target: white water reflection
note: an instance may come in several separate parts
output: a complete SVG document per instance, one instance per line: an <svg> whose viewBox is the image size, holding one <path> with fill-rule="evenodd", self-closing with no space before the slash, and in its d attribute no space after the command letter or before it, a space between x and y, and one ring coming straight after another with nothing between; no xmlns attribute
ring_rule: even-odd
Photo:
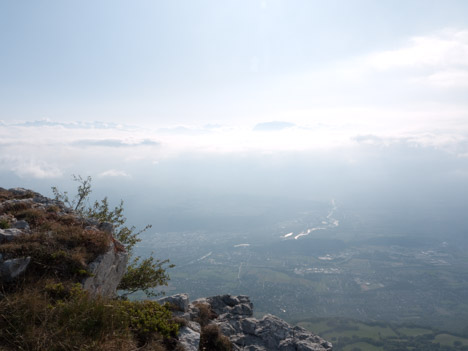
<svg viewBox="0 0 468 351"><path fill-rule="evenodd" d="M293 231L282 236L280 237L284 239L286 238L293 237L294 237L295 241L301 237L306 236L310 234L315 231L331 229L339 226L339 220L335 218L334 217L337 207L336 203L334 199L332 199L331 202L332 207L328 213L326 217L326 221L325 219L321 221L321 226L309 228L304 231L301 232L296 235L295 236Z"/></svg>

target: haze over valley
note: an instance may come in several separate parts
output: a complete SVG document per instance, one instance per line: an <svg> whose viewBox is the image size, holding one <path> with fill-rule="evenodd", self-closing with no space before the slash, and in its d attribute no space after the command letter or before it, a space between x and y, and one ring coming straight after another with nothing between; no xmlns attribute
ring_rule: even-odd
<svg viewBox="0 0 468 351"><path fill-rule="evenodd" d="M152 223L152 228L144 233L135 253L144 256L152 253L175 264L166 293L188 292L192 298L220 294L249 295L258 314L273 313L288 321L323 333L335 343L336 350L400 350L423 344L423 349L460 350L468 348L468 109L468 3L462 0L432 1L288 1L274 0L252 1L109 1L71 3L55 1L0 4L0 179L2 188L25 187L52 197L51 185L73 194L77 186L71 175L92 176L92 199L108 198L112 205L123 199L127 222L140 228Z"/></svg>

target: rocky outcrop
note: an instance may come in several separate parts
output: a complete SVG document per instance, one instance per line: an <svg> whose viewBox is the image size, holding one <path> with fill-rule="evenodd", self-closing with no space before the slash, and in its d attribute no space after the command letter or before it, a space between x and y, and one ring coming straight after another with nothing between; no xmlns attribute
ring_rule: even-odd
<svg viewBox="0 0 468 351"><path fill-rule="evenodd" d="M180 344L184 347L185 351L198 351L199 349L201 329L199 325L194 323L191 327L189 326L183 326L179 331L178 339Z"/></svg>
<svg viewBox="0 0 468 351"><path fill-rule="evenodd" d="M9 228L7 229L0 229L0 242L9 242L11 241L17 236L24 233L25 231L15 228Z"/></svg>
<svg viewBox="0 0 468 351"><path fill-rule="evenodd" d="M55 212L58 220L64 217L79 222L86 231L98 231L105 232L112 238L107 251L88 264L87 269L90 275L82 281L83 288L87 290L94 295L112 296L116 294L116 289L126 270L128 255L123 246L114 237L114 229L111 223L101 223L92 219L83 218L59 201L48 198L26 189L18 188L6 190L0 187L0 201L0 217L0 245L12 242L16 237L32 235L34 229L26 220L16 218L13 214L18 209L28 209L45 213ZM0 253L0 280L7 282L15 279L26 272L31 261L31 257L11 257L5 260Z"/></svg>
<svg viewBox="0 0 468 351"><path fill-rule="evenodd" d="M88 269L92 275L82 282L83 288L88 291L93 295L110 296L114 296L116 293L116 289L125 273L128 257L127 252L117 250L114 242L111 242L109 249L105 254L99 256L98 258L88 265Z"/></svg>
<svg viewBox="0 0 468 351"><path fill-rule="evenodd" d="M169 302L173 306L188 306L176 310L175 314L181 318L187 319L187 325L181 329L179 340L187 351L198 351L201 331L200 323L200 309L207 305L212 313L212 319L207 323L217 325L223 334L229 338L235 351L332 351L332 344L318 336L300 327L290 325L280 318L269 314L260 319L253 318L253 306L248 296L240 296L224 295L198 299L187 305L188 296L184 293L158 300L162 303Z"/></svg>
<svg viewBox="0 0 468 351"><path fill-rule="evenodd" d="M188 294L184 293L185 294L180 294L164 297L159 299L158 301L161 305L166 303L170 304L173 310L177 312L183 312L184 314L189 311L189 298Z"/></svg>

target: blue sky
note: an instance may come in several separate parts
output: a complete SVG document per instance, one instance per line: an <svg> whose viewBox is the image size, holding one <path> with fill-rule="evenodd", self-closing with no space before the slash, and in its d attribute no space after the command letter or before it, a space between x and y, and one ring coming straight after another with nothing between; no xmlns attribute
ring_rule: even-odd
<svg viewBox="0 0 468 351"><path fill-rule="evenodd" d="M151 161L187 152L263 152L300 151L321 148L354 146L361 136L374 136L365 142L380 140L387 144L401 140L444 149L467 156L468 109L468 1L371 1L367 0L315 1L247 0L225 1L0 1L0 8L0 155L2 166L14 171L28 164L43 171L24 173L40 177L63 175L59 165L51 165L38 151L62 149L68 155L93 154L92 147L120 144L130 146L133 157L137 146L139 158L148 154ZM280 127L261 131L269 123ZM124 148L120 147L115 155L122 155Z"/></svg>

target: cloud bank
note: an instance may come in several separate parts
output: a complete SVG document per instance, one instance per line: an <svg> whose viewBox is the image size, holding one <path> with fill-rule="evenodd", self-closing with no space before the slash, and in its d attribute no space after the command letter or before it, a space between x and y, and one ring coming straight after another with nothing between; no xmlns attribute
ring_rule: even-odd
<svg viewBox="0 0 468 351"><path fill-rule="evenodd" d="M419 147L438 149L463 158L468 154L468 29L446 29L437 32L410 38L398 48L370 53L338 62L333 62L317 71L305 72L280 78L274 77L265 101L260 99L257 103L260 107L237 119L221 117L215 120L189 123L159 124L151 120L141 121L135 126L95 121L60 122L49 119L0 123L0 162L3 168L22 177L59 177L75 167L91 164L101 176L125 176L132 173L120 165L143 160L155 165L161 160L187 155L225 154L229 155L315 152L337 149L344 150L367 146L382 148L404 143ZM265 108L271 104L272 110Z"/></svg>

